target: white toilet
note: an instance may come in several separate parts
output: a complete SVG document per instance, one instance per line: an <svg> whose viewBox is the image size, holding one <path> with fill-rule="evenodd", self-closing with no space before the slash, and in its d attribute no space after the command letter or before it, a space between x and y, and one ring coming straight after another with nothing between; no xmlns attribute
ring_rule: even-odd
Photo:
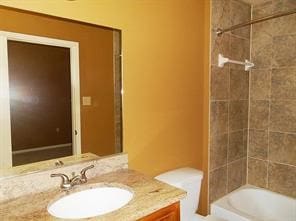
<svg viewBox="0 0 296 221"><path fill-rule="evenodd" d="M201 184L203 177L203 172L192 168L182 168L170 171L161 174L155 177L158 180L168 184L176 187L182 189L187 192L187 195L180 203L181 221L209 221L213 220L214 221L218 221L223 220L215 218L211 215L206 217L196 214L196 211L198 207L200 192Z"/></svg>

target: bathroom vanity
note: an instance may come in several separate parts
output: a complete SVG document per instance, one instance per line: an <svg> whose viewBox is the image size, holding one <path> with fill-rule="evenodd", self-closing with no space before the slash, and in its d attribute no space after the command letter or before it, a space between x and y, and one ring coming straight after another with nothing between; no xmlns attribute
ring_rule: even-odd
<svg viewBox="0 0 296 221"><path fill-rule="evenodd" d="M180 219L180 203L178 202L171 205L161 209L145 217L140 219L139 221L179 221Z"/></svg>
<svg viewBox="0 0 296 221"><path fill-rule="evenodd" d="M179 201L187 194L179 189L161 182L138 172L127 168L127 158L126 153L112 156L76 164L70 166L38 172L0 180L0 220L43 220L64 220L51 215L48 211L48 207L58 200L74 193L94 188L103 187L116 187L130 191L133 195L132 199L124 206L111 212L98 216L87 218L87 220L110 221L133 221L137 220L144 221L156 220L169 221L176 221L180 220L180 214ZM56 173L60 173L71 174L71 171L79 172L81 169L90 164L96 166L87 172L89 178L86 184L75 185L69 191L60 190L60 178L51 178L49 174ZM110 199L116 201L117 197ZM87 207L88 205L82 205Z"/></svg>

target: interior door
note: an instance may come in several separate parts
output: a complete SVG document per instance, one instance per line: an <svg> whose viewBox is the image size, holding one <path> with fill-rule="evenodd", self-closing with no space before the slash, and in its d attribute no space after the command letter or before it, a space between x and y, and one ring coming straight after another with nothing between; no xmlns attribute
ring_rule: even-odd
<svg viewBox="0 0 296 221"><path fill-rule="evenodd" d="M11 131L12 156L12 162L13 166L39 161L61 157L72 155L72 132L71 101L70 55L70 49L62 47L8 40L7 46L8 50L8 59L9 81Z"/></svg>
<svg viewBox="0 0 296 221"><path fill-rule="evenodd" d="M81 154L80 115L80 94L79 71L79 44L75 42L9 32L0 31L0 139L2 143L0 147L0 168L7 168L18 165L77 154Z"/></svg>

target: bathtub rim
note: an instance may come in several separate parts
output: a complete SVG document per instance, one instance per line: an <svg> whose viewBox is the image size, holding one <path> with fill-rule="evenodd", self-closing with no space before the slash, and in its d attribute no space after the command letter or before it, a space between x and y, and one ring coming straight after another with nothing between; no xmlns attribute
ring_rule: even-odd
<svg viewBox="0 0 296 221"><path fill-rule="evenodd" d="M210 204L210 213L214 215L216 214L212 212L215 210L219 212L226 210L231 216L236 217L241 217L241 220L246 220L246 221L250 220L254 220L254 221L258 220L258 217L253 216L235 208L229 203L228 198L232 195L244 189L250 189L261 190L266 192L270 192L272 194L280 196L278 197L283 197L288 199L289 200L296 200L292 197L291 197L263 188L248 184L246 184L236 189L228 193L228 194L218 199Z"/></svg>

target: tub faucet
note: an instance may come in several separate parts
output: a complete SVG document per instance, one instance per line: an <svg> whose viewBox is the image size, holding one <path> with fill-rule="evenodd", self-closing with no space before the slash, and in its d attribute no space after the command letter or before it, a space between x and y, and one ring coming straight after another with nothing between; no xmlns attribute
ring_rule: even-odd
<svg viewBox="0 0 296 221"><path fill-rule="evenodd" d="M82 169L79 175L74 175L74 173L71 179L66 175L61 173L53 174L49 175L52 177L61 177L62 179L61 185L60 186L62 190L68 190L72 188L73 186L82 184L87 182L87 180L86 171L92 168L94 168L94 165L91 165L87 167Z"/></svg>

